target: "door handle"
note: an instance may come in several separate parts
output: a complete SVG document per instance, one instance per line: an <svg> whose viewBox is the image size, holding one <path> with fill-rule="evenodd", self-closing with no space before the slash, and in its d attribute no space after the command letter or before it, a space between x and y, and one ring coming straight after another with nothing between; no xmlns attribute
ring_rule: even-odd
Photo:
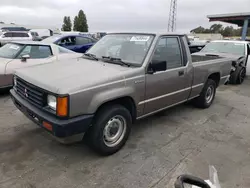
<svg viewBox="0 0 250 188"><path fill-rule="evenodd" d="M179 76L183 76L184 74L184 70L180 71L178 73Z"/></svg>

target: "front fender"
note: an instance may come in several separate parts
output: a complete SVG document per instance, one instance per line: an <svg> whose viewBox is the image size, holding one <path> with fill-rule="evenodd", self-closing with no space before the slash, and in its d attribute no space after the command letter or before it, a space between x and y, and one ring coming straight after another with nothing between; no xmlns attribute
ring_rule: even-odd
<svg viewBox="0 0 250 188"><path fill-rule="evenodd" d="M130 87L124 87L122 88L116 88L109 90L103 91L100 93L95 94L92 99L88 107L88 113L91 114L95 113L99 107L105 103L118 99L124 97L131 97L134 101L135 102L137 100L134 95L135 91L134 88Z"/></svg>

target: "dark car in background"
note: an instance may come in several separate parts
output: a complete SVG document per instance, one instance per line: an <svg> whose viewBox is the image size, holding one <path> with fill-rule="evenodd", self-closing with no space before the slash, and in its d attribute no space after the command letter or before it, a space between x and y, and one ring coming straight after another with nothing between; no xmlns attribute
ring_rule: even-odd
<svg viewBox="0 0 250 188"><path fill-rule="evenodd" d="M191 54L194 53L198 52L204 48L207 43L208 45L209 41L205 40L197 40L195 41L190 41L189 46L189 47Z"/></svg>
<svg viewBox="0 0 250 188"><path fill-rule="evenodd" d="M43 40L45 42L53 43L78 53L85 53L92 45L96 43L96 40L90 37L89 37L82 35L55 35L50 37L49 37Z"/></svg>

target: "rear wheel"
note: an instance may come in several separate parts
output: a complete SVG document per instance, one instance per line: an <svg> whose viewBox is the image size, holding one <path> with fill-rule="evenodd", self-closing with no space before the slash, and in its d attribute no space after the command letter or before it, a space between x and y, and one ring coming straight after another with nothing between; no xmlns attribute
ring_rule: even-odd
<svg viewBox="0 0 250 188"><path fill-rule="evenodd" d="M123 147L127 140L129 136L131 128L132 122L132 118L130 112L124 107L120 105L108 105L110 106L103 107L97 114L93 122L93 125L90 130L89 135L89 139L90 143L94 150L101 154L102 155L110 155L118 151Z"/></svg>
<svg viewBox="0 0 250 188"><path fill-rule="evenodd" d="M195 99L194 100L195 107L196 106L200 108L206 108L210 107L214 99L216 92L216 84L214 80L210 79L208 79L201 93L200 92L200 96Z"/></svg>

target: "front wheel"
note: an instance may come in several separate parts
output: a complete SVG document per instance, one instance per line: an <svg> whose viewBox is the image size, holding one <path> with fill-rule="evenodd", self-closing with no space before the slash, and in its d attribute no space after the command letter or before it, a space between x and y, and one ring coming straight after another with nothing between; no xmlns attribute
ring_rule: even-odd
<svg viewBox="0 0 250 188"><path fill-rule="evenodd" d="M102 155L110 155L117 152L118 151L123 147L127 140L129 136L131 128L132 122L132 118L130 112L124 107L120 105L108 105L110 106L103 107L97 114L95 118L92 126L90 130L90 140L89 140L91 145L96 151Z"/></svg>
<svg viewBox="0 0 250 188"><path fill-rule="evenodd" d="M244 67L237 67L235 71L235 72L232 73L230 77L230 83L235 84L242 84L245 78L246 74L246 68Z"/></svg>
<svg viewBox="0 0 250 188"><path fill-rule="evenodd" d="M208 79L201 93L200 92L200 96L194 100L194 103L197 107L202 108L206 108L210 107L214 99L216 92L216 84L214 80L210 79Z"/></svg>

